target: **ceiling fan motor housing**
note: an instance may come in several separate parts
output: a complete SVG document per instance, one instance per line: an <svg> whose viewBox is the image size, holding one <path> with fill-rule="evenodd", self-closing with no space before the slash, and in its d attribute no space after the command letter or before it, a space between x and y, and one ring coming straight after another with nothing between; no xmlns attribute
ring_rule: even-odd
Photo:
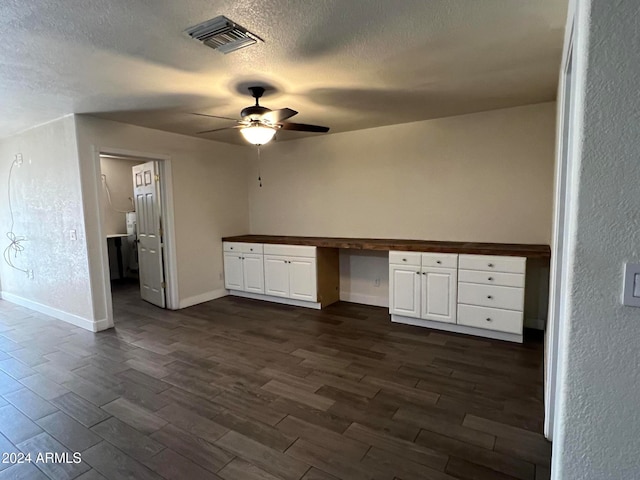
<svg viewBox="0 0 640 480"><path fill-rule="evenodd" d="M241 116L243 119L247 117L251 119L259 119L263 115L271 111L271 109L257 105L252 105L254 106L249 106L245 108L241 111Z"/></svg>

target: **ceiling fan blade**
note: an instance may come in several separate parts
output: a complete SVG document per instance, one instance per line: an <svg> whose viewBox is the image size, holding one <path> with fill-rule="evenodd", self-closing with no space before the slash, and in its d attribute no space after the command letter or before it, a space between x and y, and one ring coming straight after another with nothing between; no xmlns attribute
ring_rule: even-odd
<svg viewBox="0 0 640 480"><path fill-rule="evenodd" d="M234 125L236 126L231 126L219 128L208 130L196 132L196 134L202 134L215 132L224 130L233 129L243 128L246 126L244 125Z"/></svg>
<svg viewBox="0 0 640 480"><path fill-rule="evenodd" d="M314 125L305 124L297 123L285 122L281 124L281 130L292 130L299 131L312 132L325 133L329 131L329 127Z"/></svg>
<svg viewBox="0 0 640 480"><path fill-rule="evenodd" d="M192 113L192 115L202 116L212 118L224 119L228 120L237 121L237 119L223 116L219 116L206 114L198 113Z"/></svg>
<svg viewBox="0 0 640 480"><path fill-rule="evenodd" d="M298 113L297 111L287 108L277 110L273 110L262 115L260 120L265 120L273 124L279 123L287 119L292 117Z"/></svg>

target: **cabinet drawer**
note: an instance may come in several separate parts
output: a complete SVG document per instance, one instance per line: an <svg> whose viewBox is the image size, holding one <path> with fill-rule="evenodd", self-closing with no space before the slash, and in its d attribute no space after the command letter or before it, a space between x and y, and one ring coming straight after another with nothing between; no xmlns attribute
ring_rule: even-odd
<svg viewBox="0 0 640 480"><path fill-rule="evenodd" d="M458 305L458 312L457 323L461 325L504 332L522 335L523 331L523 313L509 310L505 310L467 305Z"/></svg>
<svg viewBox="0 0 640 480"><path fill-rule="evenodd" d="M522 257L512 257L488 255L459 255L459 269L503 272L508 273L525 273L526 265L526 258Z"/></svg>
<svg viewBox="0 0 640 480"><path fill-rule="evenodd" d="M316 246L283 245L277 244L264 244L263 249L263 253L266 255L282 255L286 256L309 257L316 257Z"/></svg>
<svg viewBox="0 0 640 480"><path fill-rule="evenodd" d="M524 299L524 289L520 288L475 284L459 282L458 287L458 303L472 305L507 309L512 310L523 311Z"/></svg>
<svg viewBox="0 0 640 480"><path fill-rule="evenodd" d="M458 254L427 253L421 254L422 266L425 267L452 268L457 268L458 262Z"/></svg>
<svg viewBox="0 0 640 480"><path fill-rule="evenodd" d="M497 272L492 272L468 270L459 270L458 279L461 282L473 283L523 288L525 284L525 278L524 274L517 274Z"/></svg>
<svg viewBox="0 0 640 480"><path fill-rule="evenodd" d="M223 251L226 252L242 252L242 247L247 244L240 242L223 242Z"/></svg>
<svg viewBox="0 0 640 480"><path fill-rule="evenodd" d="M404 265L421 266L421 253L415 252L391 251L389 253L389 263L392 264Z"/></svg>
<svg viewBox="0 0 640 480"><path fill-rule="evenodd" d="M263 244L255 243L241 243L241 249L242 253L246 253L261 254L263 253Z"/></svg>

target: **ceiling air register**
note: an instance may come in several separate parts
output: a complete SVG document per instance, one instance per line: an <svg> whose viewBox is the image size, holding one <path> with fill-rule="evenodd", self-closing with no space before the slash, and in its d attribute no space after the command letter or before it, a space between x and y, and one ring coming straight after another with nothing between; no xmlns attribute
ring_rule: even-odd
<svg viewBox="0 0 640 480"><path fill-rule="evenodd" d="M226 54L254 44L262 40L261 38L224 16L219 16L187 29L185 33L194 39L200 41L205 45Z"/></svg>

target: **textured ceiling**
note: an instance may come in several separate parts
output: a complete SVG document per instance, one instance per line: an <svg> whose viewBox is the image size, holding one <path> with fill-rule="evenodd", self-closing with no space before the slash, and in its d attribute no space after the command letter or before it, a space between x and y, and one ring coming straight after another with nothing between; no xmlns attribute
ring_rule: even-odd
<svg viewBox="0 0 640 480"><path fill-rule="evenodd" d="M69 113L90 113L105 118L186 134L230 124L226 121L192 116L190 111L239 118L239 111L253 100L240 89L254 83L273 87L260 103L271 108L290 107L300 112L292 121L325 125L338 132L553 100L556 92L567 0L222 0L2 0L0 7L0 138ZM226 15L266 41L228 55L220 54L185 36L182 30L218 15ZM204 136L215 140L242 143L237 129ZM304 136L301 132L278 132L278 141Z"/></svg>

